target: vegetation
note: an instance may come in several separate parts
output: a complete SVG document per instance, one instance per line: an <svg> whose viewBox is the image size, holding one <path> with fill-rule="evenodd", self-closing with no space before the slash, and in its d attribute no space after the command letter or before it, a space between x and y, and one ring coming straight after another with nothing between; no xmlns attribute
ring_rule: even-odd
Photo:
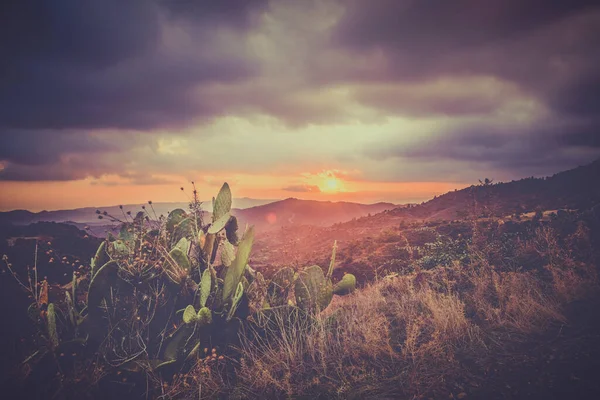
<svg viewBox="0 0 600 400"><path fill-rule="evenodd" d="M294 313L300 319L310 321L329 306L334 294L347 295L354 291L356 279L349 274L334 286L331 278L335 262L335 244L327 274L316 264L296 274L291 268L283 268L268 281L248 265L254 237L253 227L247 228L239 239L237 219L230 214L232 196L226 182L213 202L212 223L203 225L196 196L190 207L190 213L177 209L153 222L145 209L132 218L125 214L123 220L99 211L99 217L121 222L119 235L101 242L86 273L73 275L71 284L51 288L46 279L38 283L37 264L33 269L33 278L28 271L25 283L13 270L6 256L4 261L19 283L35 301L30 305L28 313L39 329L35 339L36 350L23 362L25 379L36 396L46 392L72 397L84 386L112 393L174 397L180 389L176 379L199 366L215 368L223 373L223 379L234 377L232 360L239 359L235 349L241 330L262 320L267 321L281 309ZM40 374L50 378L40 380Z"/></svg>
<svg viewBox="0 0 600 400"><path fill-rule="evenodd" d="M290 262L282 268L252 269L256 247L252 226L239 232L237 219L231 215L231 191L225 183L214 200L211 222L205 224L195 195L188 212L180 209L153 219L145 209L134 217L125 214L121 220L102 213L98 215L121 223L118 237L111 235L99 244L88 267L77 268L69 283L59 285L37 275L36 265L24 275L17 274L6 256L4 264L34 301L27 312L38 328L32 350L20 366L23 388L32 397L82 398L82 392L90 397L191 398L443 398L486 397L496 389L492 381L493 372L531 362L529 347L549 332L561 332L569 320L569 306L598 297L598 261L600 257L600 214L595 206L574 210L542 210L507 218L494 215L494 196L483 197L478 208L460 220L408 222L380 229L378 234L356 238L341 249L334 241L333 252L312 254L319 264L329 263L326 271L316 264L301 269ZM490 191L499 185L486 179L480 186ZM380 221L378 214L361 222Z"/></svg>

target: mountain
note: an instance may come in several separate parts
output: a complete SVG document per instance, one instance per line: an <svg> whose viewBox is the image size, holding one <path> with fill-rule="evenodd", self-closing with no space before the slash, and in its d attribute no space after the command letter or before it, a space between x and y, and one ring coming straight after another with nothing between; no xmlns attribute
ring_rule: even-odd
<svg viewBox="0 0 600 400"><path fill-rule="evenodd" d="M333 242L337 241L339 254L343 254L348 248L358 248L357 241L364 244L374 240L384 232L394 232L410 225L424 226L434 224L442 224L447 221L463 220L468 217L481 217L493 214L506 219L517 214L531 213L539 209L548 212L562 209L585 210L600 205L600 186L597 181L600 176L600 159L590 164L566 171L544 178L527 178L512 182L472 186L441 195L419 205L403 206L354 220L325 227L321 226L288 226L279 231L266 232L257 237L253 250L253 265L260 269L265 269L275 265L286 265L290 263L301 266L317 263L324 264L330 255ZM462 224L452 224L455 230ZM375 253L368 256L374 258Z"/></svg>
<svg viewBox="0 0 600 400"><path fill-rule="evenodd" d="M476 213L478 217L485 213L501 216L534 211L538 209L546 210L567 209L581 209L590 207L600 203L600 186L598 182L600 175L600 158L590 164L561 172L549 177L541 178L526 178L512 182L473 186L444 194L417 206L393 210L391 215L401 216L409 219L442 220L458 219Z"/></svg>
<svg viewBox="0 0 600 400"><path fill-rule="evenodd" d="M123 205L122 211L119 206L97 207L88 207L69 210L43 211L35 213L25 210L17 210L5 212L0 212L0 224L4 224L25 225L37 222L67 222L80 228L84 225L96 226L105 225L107 221L98 219L96 210L106 211L108 214L120 219L124 219L123 214L129 211L134 215L141 210L142 204ZM153 203L151 208L148 204L145 204L147 210L151 216L167 215L169 211L179 208L188 209L188 202L160 202L158 203ZM244 198L235 198L232 203L233 207L241 209L258 206L270 203L277 200L261 199L251 199L246 197ZM212 212L212 201L206 201L202 203L202 208L206 211Z"/></svg>
<svg viewBox="0 0 600 400"><path fill-rule="evenodd" d="M293 198L289 198L284 200L246 209L233 211L240 223L254 225L257 230L272 230L287 226L311 225L316 226L327 226L335 223L344 222L372 214L376 214L386 210L395 209L397 205L382 202L368 205L359 203L304 200Z"/></svg>

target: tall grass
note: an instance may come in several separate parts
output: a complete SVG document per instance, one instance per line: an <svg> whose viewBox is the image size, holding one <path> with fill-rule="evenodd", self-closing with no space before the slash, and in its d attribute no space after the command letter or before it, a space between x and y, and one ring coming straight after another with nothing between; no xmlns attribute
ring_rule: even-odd
<svg viewBox="0 0 600 400"><path fill-rule="evenodd" d="M244 398L289 398L405 398L462 396L470 389L465 382L481 380L481 372L493 358L513 358L513 362L518 363L518 354L511 354L511 348L527 342L553 324L568 323L563 311L565 303L590 295L597 290L597 277L593 266L574 261L560 246L552 231L545 229L537 231L529 246L535 247L547 262L543 269L512 271L502 271L476 257L467 264L454 263L450 266L383 278L371 283L349 296L336 298L327 310L313 319L302 318L295 314L273 312L260 326L260 332L246 332L241 341L239 361L234 361L235 379L220 387L214 382L225 382L220 378L208 378L206 372L196 374L196 387L203 384L214 389L214 393L226 393Z"/></svg>

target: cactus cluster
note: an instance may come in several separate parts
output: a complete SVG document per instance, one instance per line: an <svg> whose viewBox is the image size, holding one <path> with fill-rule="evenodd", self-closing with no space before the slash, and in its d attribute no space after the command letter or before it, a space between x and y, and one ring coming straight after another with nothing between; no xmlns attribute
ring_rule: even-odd
<svg viewBox="0 0 600 400"><path fill-rule="evenodd" d="M204 225L198 212L189 213L177 208L159 221L151 221L142 212L122 224L117 237L111 235L101 243L90 264L87 293L81 288L75 274L69 288L64 289L61 309L47 299L47 286L44 293L47 310L44 318L47 346L57 354L62 346L85 346L95 353L101 354L111 367L171 375L190 363L199 353L199 348L214 348L227 349L228 344L237 339L239 327L251 315L282 307L288 307L307 317L323 310L329 305L334 294L345 295L354 291L356 280L350 273L334 285L331 278L335 262L335 243L327 274L318 266L311 266L297 273L290 267L281 268L268 281L261 273L250 268L249 261L254 239L254 230L249 226L239 235L237 218L231 214L232 196L227 182L213 200L212 222ZM35 318L41 308L37 303L30 312Z"/></svg>

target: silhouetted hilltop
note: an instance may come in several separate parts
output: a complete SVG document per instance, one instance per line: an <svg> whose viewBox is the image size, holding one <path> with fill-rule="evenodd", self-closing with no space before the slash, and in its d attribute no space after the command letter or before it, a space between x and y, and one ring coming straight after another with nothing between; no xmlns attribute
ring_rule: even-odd
<svg viewBox="0 0 600 400"><path fill-rule="evenodd" d="M528 212L538 209L583 209L591 207L600 202L600 187L597 183L600 176L600 159L590 164L555 174L549 177L541 178L532 177L510 182L485 185L475 185L439 196L422 204L407 208L398 208L390 212L391 215L417 219L436 220L448 220L462 218L475 212L479 216L489 213L499 216Z"/></svg>

